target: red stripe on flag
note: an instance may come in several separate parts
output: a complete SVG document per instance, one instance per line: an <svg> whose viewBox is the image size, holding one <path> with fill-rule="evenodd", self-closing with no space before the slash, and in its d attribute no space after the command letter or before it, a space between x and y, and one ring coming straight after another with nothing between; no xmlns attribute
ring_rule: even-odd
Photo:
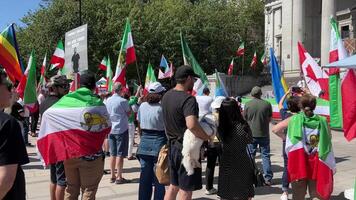
<svg viewBox="0 0 356 200"><path fill-rule="evenodd" d="M329 53L329 63L331 63L339 60L338 55L338 49L337 49L335 50L334 50L330 52ZM340 70L338 69L340 68L330 68L329 71L329 75L338 74Z"/></svg>
<svg viewBox="0 0 356 200"><path fill-rule="evenodd" d="M63 59L65 58L58 57L54 55L51 57L50 63L52 64L56 64L58 63L60 64L55 67L59 68L63 68L65 60Z"/></svg>
<svg viewBox="0 0 356 200"><path fill-rule="evenodd" d="M307 160L307 156L304 150L304 148L299 148L301 149L294 150L288 153L288 178L289 182L292 182L296 180L303 179L308 177L308 172L307 165L308 167Z"/></svg>
<svg viewBox="0 0 356 200"><path fill-rule="evenodd" d="M125 79L126 75L126 67L122 68L120 73L118 77L113 81L115 82L119 82L123 85L122 86L126 87L126 77Z"/></svg>
<svg viewBox="0 0 356 200"><path fill-rule="evenodd" d="M77 158L83 156L90 155L96 153L101 150L103 142L107 134L110 132L111 128L107 128L99 132L90 132L82 130L76 129L61 131L49 134L42 138L37 141L38 148L44 161L46 165L51 164L73 158Z"/></svg>
<svg viewBox="0 0 356 200"><path fill-rule="evenodd" d="M356 76L354 72L356 72L354 70L350 69L347 73L341 85L342 97L342 105L343 121L344 135L347 140L350 141L354 138L356 138L356 100L355 96L356 92Z"/></svg>
<svg viewBox="0 0 356 200"><path fill-rule="evenodd" d="M316 188L318 195L322 197L322 199L330 199L331 194L333 190L333 171L325 164L319 160L317 170Z"/></svg>
<svg viewBox="0 0 356 200"><path fill-rule="evenodd" d="M11 81L15 82L15 79L19 81L21 80L22 74L21 68L20 65L5 48L1 45L0 46L0 64L5 68L7 73L11 79Z"/></svg>
<svg viewBox="0 0 356 200"><path fill-rule="evenodd" d="M131 47L127 49L126 54L126 65L130 64L135 62L136 60L135 50L134 47Z"/></svg>

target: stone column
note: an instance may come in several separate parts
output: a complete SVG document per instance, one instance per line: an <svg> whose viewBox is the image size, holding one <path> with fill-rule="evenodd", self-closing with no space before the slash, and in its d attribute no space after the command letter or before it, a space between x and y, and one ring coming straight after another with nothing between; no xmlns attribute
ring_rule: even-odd
<svg viewBox="0 0 356 200"><path fill-rule="evenodd" d="M282 58L281 69L285 71L286 73L292 69L292 25L293 27L292 18L292 4L293 4L292 0L282 0Z"/></svg>
<svg viewBox="0 0 356 200"><path fill-rule="evenodd" d="M335 17L335 0L322 0L321 29L321 64L322 66L328 64L329 62L330 38L331 27L330 22L330 17L333 16Z"/></svg>
<svg viewBox="0 0 356 200"><path fill-rule="evenodd" d="M305 0L293 0L292 19L292 71L295 71L298 77L300 69L299 56L297 44L299 42L304 42L304 36L305 32L304 28L305 10L304 8Z"/></svg>

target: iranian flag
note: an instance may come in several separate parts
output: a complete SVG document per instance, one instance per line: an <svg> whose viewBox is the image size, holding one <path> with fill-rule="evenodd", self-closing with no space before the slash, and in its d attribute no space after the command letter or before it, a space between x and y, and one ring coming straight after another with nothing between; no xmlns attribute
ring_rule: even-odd
<svg viewBox="0 0 356 200"><path fill-rule="evenodd" d="M39 87L45 87L46 82L45 77L46 65L47 59L47 55L45 55L40 71L40 75L42 76L40 76Z"/></svg>
<svg viewBox="0 0 356 200"><path fill-rule="evenodd" d="M208 79L206 75L201 67L195 58L189 47L182 34L181 32L180 34L181 40L181 44L183 57L184 65L187 65L192 67L194 71L195 74L199 75L200 78L195 82L193 88L192 95L201 95L203 91L204 87L206 87L208 84Z"/></svg>
<svg viewBox="0 0 356 200"><path fill-rule="evenodd" d="M342 104L342 108L346 108L342 110L344 135L347 140L350 141L355 138L356 138L356 100L355 96L356 92L356 73L354 69L348 69L345 76L344 76L342 81L341 82Z"/></svg>
<svg viewBox="0 0 356 200"><path fill-rule="evenodd" d="M28 65L27 69L29 69L28 71L26 84L24 92L24 98L23 98L25 106L28 108L31 113L36 111L38 108L37 103L36 105L37 100L36 83L36 61L34 51L32 51L31 54Z"/></svg>
<svg viewBox="0 0 356 200"><path fill-rule="evenodd" d="M134 64L136 60L135 50L133 40L130 23L128 18L127 17L124 33L122 39L122 41L120 50L117 64L114 78L113 79L114 82L119 82L124 86L126 86L126 69L130 64Z"/></svg>
<svg viewBox="0 0 356 200"><path fill-rule="evenodd" d="M233 75L234 59L233 58L229 66L228 71L228 75L231 75L229 76Z"/></svg>
<svg viewBox="0 0 356 200"><path fill-rule="evenodd" d="M104 57L99 65L98 69L99 67L99 71L100 70L106 71L107 67L107 61L106 57Z"/></svg>
<svg viewBox="0 0 356 200"><path fill-rule="evenodd" d="M19 84L16 89L16 93L18 93L20 98L23 98L24 96L25 89L27 81L28 74L32 64L34 63L32 62L33 58L32 55L33 51L32 51L29 59L28 64L24 73L24 75L23 73L20 81Z"/></svg>
<svg viewBox="0 0 356 200"><path fill-rule="evenodd" d="M261 57L261 62L263 65L267 65L267 58L266 53L265 51Z"/></svg>
<svg viewBox="0 0 356 200"><path fill-rule="evenodd" d="M110 57L108 56L106 64L107 68L106 73L107 86L107 90L108 92L112 92L113 81L112 80L113 73L112 71Z"/></svg>
<svg viewBox="0 0 356 200"><path fill-rule="evenodd" d="M333 176L336 171L336 165L331 141L331 137L326 118L318 115L314 115L308 119L303 112L293 116L289 122L288 127L288 131L285 150L288 156L288 174L289 182L305 179L306 180L312 180L316 181L316 192L324 199L329 199L333 190Z"/></svg>
<svg viewBox="0 0 356 200"><path fill-rule="evenodd" d="M320 97L327 100L329 99L329 86L328 81L329 77L327 73L323 70L311 56L304 48L302 44L299 41L298 43L299 59L304 78L309 89L312 95L316 96L320 96L319 95L322 90L324 93L324 95Z"/></svg>
<svg viewBox="0 0 356 200"><path fill-rule="evenodd" d="M257 55L255 50L250 66L251 68L255 69L257 64Z"/></svg>
<svg viewBox="0 0 356 200"><path fill-rule="evenodd" d="M244 42L242 42L240 46L239 46L237 51L236 54L238 56L243 56L245 51Z"/></svg>
<svg viewBox="0 0 356 200"><path fill-rule="evenodd" d="M56 103L44 112L41 124L37 143L38 149L46 165L73 158L90 155L101 151L103 142L107 135L111 129L111 125L106 107L101 100L94 95L93 92L86 88L81 88L73 92L68 94L63 97Z"/></svg>
<svg viewBox="0 0 356 200"><path fill-rule="evenodd" d="M150 84L157 81L157 79L156 79L152 65L149 62L146 74L145 82L144 95L148 94L149 91L148 88Z"/></svg>
<svg viewBox="0 0 356 200"><path fill-rule="evenodd" d="M330 105L330 126L334 128L342 128L342 117L343 119L342 113L341 92L340 88L341 86L340 79L339 68L330 68L329 71L329 83ZM329 63L344 59L348 56L339 32L338 25L335 19L331 17L330 21L331 25L331 37L330 44L329 59Z"/></svg>
<svg viewBox="0 0 356 200"><path fill-rule="evenodd" d="M72 92L76 91L79 87L80 89L80 74L78 73L74 73L73 75L73 79L71 83L70 84L70 91Z"/></svg>
<svg viewBox="0 0 356 200"><path fill-rule="evenodd" d="M52 56L50 61L51 69L58 68L58 69L62 69L64 66L65 59L64 58L65 54L63 44L64 43L60 40L58 43L54 53Z"/></svg>

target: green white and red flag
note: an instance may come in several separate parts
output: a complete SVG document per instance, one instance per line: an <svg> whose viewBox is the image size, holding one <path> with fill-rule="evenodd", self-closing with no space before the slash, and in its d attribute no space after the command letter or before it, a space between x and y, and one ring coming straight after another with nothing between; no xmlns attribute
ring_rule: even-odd
<svg viewBox="0 0 356 200"><path fill-rule="evenodd" d="M288 156L288 174L289 182L304 179L316 181L316 190L318 194L323 199L329 199L333 190L333 176L336 171L336 164L332 146L331 137L326 118L318 115L314 115L311 117L306 117L302 111L301 113L294 115L289 122L288 127L288 131L285 150Z"/></svg>
<svg viewBox="0 0 356 200"><path fill-rule="evenodd" d="M263 65L267 65L267 58L266 53L265 51L261 57L261 62Z"/></svg>
<svg viewBox="0 0 356 200"><path fill-rule="evenodd" d="M40 76L39 87L45 87L46 82L45 77L46 65L47 59L47 55L45 55L40 71Z"/></svg>
<svg viewBox="0 0 356 200"><path fill-rule="evenodd" d="M339 68L329 68L329 88L330 110L330 126L333 128L342 128L343 124L342 120L343 118L341 90L341 83L340 76L339 72L340 72ZM329 54L329 63L344 59L348 56L347 52L343 44L339 30L337 21L333 18L330 19L331 27L330 49Z"/></svg>
<svg viewBox="0 0 356 200"><path fill-rule="evenodd" d="M29 69L28 71L26 84L24 92L24 98L23 98L25 106L29 109L30 112L35 112L38 108L37 103L36 105L37 100L36 81L36 62L34 50L33 50L29 59L28 66L27 68Z"/></svg>
<svg viewBox="0 0 356 200"><path fill-rule="evenodd" d="M64 57L65 55L63 43L61 40L58 43L54 53L52 56L50 61L51 69L57 68L58 69L62 69L64 67L65 59Z"/></svg>
<svg viewBox="0 0 356 200"><path fill-rule="evenodd" d="M233 58L229 66L228 71L228 75L231 75L229 76L233 75L234 59Z"/></svg>
<svg viewBox="0 0 356 200"><path fill-rule="evenodd" d="M342 108L346 108L342 110L343 126L344 134L345 138L349 141L350 141L355 138L356 138L356 100L355 96L356 92L356 71L353 69L348 69L345 76L343 78L341 82L341 88L342 104Z"/></svg>
<svg viewBox="0 0 356 200"><path fill-rule="evenodd" d="M114 82L119 82L124 86L126 86L126 69L130 64L134 64L136 61L136 57L134 45L133 40L130 23L128 18L127 18L124 32L121 45L120 51L116 68L115 75L113 79Z"/></svg>
<svg viewBox="0 0 356 200"><path fill-rule="evenodd" d="M257 64L257 55L255 50L250 66L252 69L255 69Z"/></svg>
<svg viewBox="0 0 356 200"><path fill-rule="evenodd" d="M107 67L107 61L106 57L104 57L99 65L98 69L99 67L99 70L106 71Z"/></svg>
<svg viewBox="0 0 356 200"><path fill-rule="evenodd" d="M108 55L106 64L107 68L106 73L107 86L107 90L108 92L112 92L113 81L112 80L113 73L112 71L110 58Z"/></svg>
<svg viewBox="0 0 356 200"><path fill-rule="evenodd" d="M146 74L145 82L144 91L144 95L148 94L148 88L151 83L157 82L157 79L156 79L152 65L149 62Z"/></svg>
<svg viewBox="0 0 356 200"><path fill-rule="evenodd" d="M37 144L38 149L46 165L73 158L77 158L94 154L101 150L103 142L107 135L111 129L111 124L107 110L101 99L95 96L93 92L88 89L83 87L75 91L64 96L60 100L43 113Z"/></svg>
<svg viewBox="0 0 356 200"><path fill-rule="evenodd" d="M237 52L236 53L237 56L243 56L245 52L244 42L242 42L238 48Z"/></svg>
<svg viewBox="0 0 356 200"><path fill-rule="evenodd" d="M28 74L32 63L32 52L29 59L29 60L27 64L28 64L24 72L16 89L16 93L20 95L18 96L23 99L24 98L24 94L27 81Z"/></svg>

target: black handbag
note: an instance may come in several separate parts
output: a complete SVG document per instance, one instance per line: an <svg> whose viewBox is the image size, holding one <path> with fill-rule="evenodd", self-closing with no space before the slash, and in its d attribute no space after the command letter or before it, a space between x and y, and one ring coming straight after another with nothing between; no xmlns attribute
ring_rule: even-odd
<svg viewBox="0 0 356 200"><path fill-rule="evenodd" d="M253 183L255 187L261 187L265 185L265 180L263 174L259 168L257 168L255 161L252 157L251 153L248 147L247 148L247 149L249 156L251 162L253 167Z"/></svg>

